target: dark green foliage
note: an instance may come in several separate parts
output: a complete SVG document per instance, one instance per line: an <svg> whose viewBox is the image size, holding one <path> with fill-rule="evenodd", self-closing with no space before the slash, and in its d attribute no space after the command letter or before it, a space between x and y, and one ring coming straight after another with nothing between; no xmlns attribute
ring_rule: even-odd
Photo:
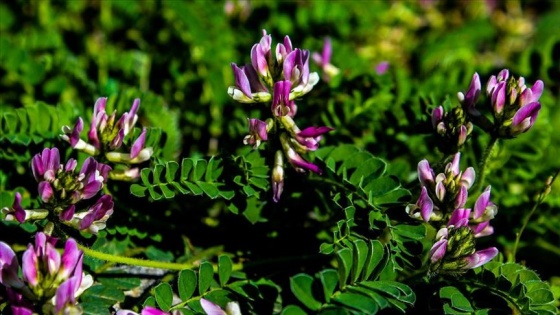
<svg viewBox="0 0 560 315"><path fill-rule="evenodd" d="M269 303L263 299L267 296L262 292L271 290L276 291L276 288L265 282L244 280L244 279L228 282L229 277L234 276L232 268L232 260L227 256L223 255L218 258L217 268L218 270L218 276L216 279L212 264L206 261L201 263L197 271L186 269L179 272L176 284L178 295L181 301L178 305L172 305L174 290L170 283L162 283L156 286L153 291L153 297L155 301L154 305L163 310L178 309L191 313L200 313L202 309L199 301L201 297L209 300L223 307L229 302L233 301L244 304L244 300L251 301L261 300L261 303ZM146 302L150 304L153 300L149 299Z"/></svg>
<svg viewBox="0 0 560 315"><path fill-rule="evenodd" d="M177 162L171 161L164 164L157 164L151 169L146 168L141 171L141 176L142 184L133 184L131 187L131 193L136 196L141 197L145 196L147 190L153 199L158 200L162 198L171 198L175 197L175 192L182 194L205 195L213 199L219 197L227 199L231 199L234 195L233 191L220 189L224 184L217 181L222 171L221 161L212 157L208 160L187 158L183 159L180 167Z"/></svg>

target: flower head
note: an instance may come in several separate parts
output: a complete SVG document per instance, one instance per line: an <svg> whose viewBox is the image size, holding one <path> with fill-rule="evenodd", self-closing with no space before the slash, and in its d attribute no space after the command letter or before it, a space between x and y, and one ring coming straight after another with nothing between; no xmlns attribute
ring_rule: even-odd
<svg viewBox="0 0 560 315"><path fill-rule="evenodd" d="M475 237L473 231L467 226L463 225L465 221L461 220L458 225L445 227L439 230L436 236L436 241L430 251L430 273L433 275L439 273L460 274L465 272L466 270L478 267L490 261L498 254L498 250L494 247L483 250L475 251Z"/></svg>
<svg viewBox="0 0 560 315"><path fill-rule="evenodd" d="M2 277L0 282L7 287L8 295L14 314L30 314L33 310L32 304L47 301L45 306L41 307L42 311L52 309L56 314L73 309L80 309L75 300L83 291L93 284L92 276L85 276L82 271L83 252L78 249L76 242L72 239L66 240L65 249L62 255L55 249L56 239L41 232L36 234L35 244L29 244L22 257L21 269L22 279L17 276L19 266L12 249L4 243L0 241L0 269Z"/></svg>
<svg viewBox="0 0 560 315"><path fill-rule="evenodd" d="M283 43L278 43L275 50L276 59L272 53L272 38L264 29L262 39L251 48L251 64L242 67L232 64L235 80L235 86L228 87L228 93L233 99L243 103L268 102L271 98L269 91L275 88L275 84L280 81L290 81L290 86L288 93L288 100L292 100L309 92L318 81L319 77L316 72L310 73L309 68L309 59L310 55L309 51L293 47L289 37L285 37Z"/></svg>
<svg viewBox="0 0 560 315"><path fill-rule="evenodd" d="M438 138L438 146L443 153L450 154L458 153L473 130L473 125L468 119L461 107L456 107L452 112L445 112L442 106L437 106L432 112L432 124Z"/></svg>
<svg viewBox="0 0 560 315"><path fill-rule="evenodd" d="M43 202L49 204L56 204L59 206L66 206L74 204L83 199L89 199L96 195L101 189L106 181L111 168L105 164L99 163L92 157L87 158L78 173L74 172L77 164L74 159L69 159L65 165L60 164L60 158L58 148L51 149L45 148L42 153L35 155L32 160L32 171L36 179L39 183L38 188L39 194Z"/></svg>
<svg viewBox="0 0 560 315"><path fill-rule="evenodd" d="M491 76L486 87L486 94L490 98L492 113L494 118L493 131L498 137L505 138L512 138L529 130L534 124L541 109L541 105L539 101L544 89L544 82L538 79L531 88L527 88L524 77L514 78L507 69L502 69L497 76Z"/></svg>
<svg viewBox="0 0 560 315"><path fill-rule="evenodd" d="M419 205L421 201L424 206L427 201L428 196L433 203L433 208L440 210L442 215L450 214L456 209L464 206L468 197L468 190L472 187L475 177L475 172L473 168L469 167L462 173L459 168L460 153L456 153L453 157L453 160L447 164L443 172L436 175L434 171L427 160L423 160L418 163L418 176L421 186L423 187L421 196L416 206L421 208ZM414 217L418 217L413 204L407 207L409 215ZM439 212L437 218L441 217Z"/></svg>
<svg viewBox="0 0 560 315"><path fill-rule="evenodd" d="M129 111L122 114L118 121L114 110L109 116L106 112L106 108L107 98L98 98L94 106L93 114L90 128L87 135L87 141L80 138L80 134L83 129L83 120L80 116L73 129L68 126L63 126L62 131L61 138L69 143L74 149L82 151L92 156L102 155L111 162L129 165L142 163L150 159L153 154L153 147L145 147L147 134L145 127L126 153L122 151L122 147L126 137L133 131L135 125L138 120L138 112L140 105L140 99L135 99ZM130 180L134 179L122 175L120 170L112 172L120 174L115 174L115 178Z"/></svg>

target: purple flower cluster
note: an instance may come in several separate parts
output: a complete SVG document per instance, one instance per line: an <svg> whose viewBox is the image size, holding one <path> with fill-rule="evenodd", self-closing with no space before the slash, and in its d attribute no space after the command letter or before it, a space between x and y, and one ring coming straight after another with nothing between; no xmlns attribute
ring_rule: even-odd
<svg viewBox="0 0 560 315"><path fill-rule="evenodd" d="M153 148L149 147L145 147L146 137L146 129L144 128L141 133L131 146L129 152L122 152L122 149L125 137L132 131L138 119L137 111L140 105L140 100L136 98L129 112L126 112L116 121L116 110L110 116L105 112L107 98L98 98L94 106L92 121L87 136L87 142L81 139L80 135L83 130L84 124L83 120L80 116L73 128L65 125L62 129L63 133L60 137L65 141L69 142L72 148L82 151L93 156L102 156L108 161L125 165L138 164L146 161L150 159L153 153ZM135 167L122 171L112 170L111 177L115 179L130 180L138 178L139 174L139 169Z"/></svg>
<svg viewBox="0 0 560 315"><path fill-rule="evenodd" d="M271 109L272 117L264 121L253 118L249 119L249 133L244 139L244 143L252 145L255 150L262 142L270 139L269 133L272 129L278 132L282 150L289 163L299 172L311 171L321 175L321 170L318 166L303 159L300 155L318 149L322 135L334 129L327 127L309 127L302 130L297 126L293 119L298 111L295 99L309 92L320 78L316 72L310 73L309 68L309 51L293 47L289 37L285 37L283 43L277 43L274 56L272 52L272 38L263 29L263 36L260 41L251 48L251 63L241 67L232 62L232 67L235 78L235 86L229 87L228 93L234 100L244 103L250 103L271 102ZM284 181L283 158L280 153L275 155L274 167L272 173L273 200L277 202L282 194ZM330 46L326 46L321 60L327 63L331 53Z"/></svg>
<svg viewBox="0 0 560 315"><path fill-rule="evenodd" d="M494 247L480 251L475 251L475 238L491 235L493 231L490 221L497 213L497 206L490 201L491 187L487 187L483 193L478 197L474 205L474 209L465 208L468 196L468 190L472 187L475 180L475 173L473 168L469 167L463 172L459 170L460 153L456 153L451 162L447 164L444 171L436 175L426 159L418 163L418 176L422 188L420 196L416 204L408 205L406 211L411 217L439 225L439 230L436 236L436 241L430 252L431 268L432 272L458 272L468 269L477 267L487 262L496 256L498 252ZM440 225L446 220L446 224Z"/></svg>
<svg viewBox="0 0 560 315"><path fill-rule="evenodd" d="M468 114L474 123L499 138L512 138L529 130L534 124L541 109L541 105L539 101L544 89L544 82L538 79L531 88L527 88L524 77L515 78L509 74L509 70L505 69L499 72L497 76L491 76L486 87L486 94L490 101L489 108L492 112L493 122L490 122L475 106L482 89L480 79L477 73L474 74L468 90L465 95L461 92L458 93L458 98L464 109Z"/></svg>
<svg viewBox="0 0 560 315"><path fill-rule="evenodd" d="M239 67L233 62L232 67L235 77L235 86L228 87L228 94L234 99L243 103L269 102L272 98L271 91L277 82L284 81L288 81L291 83L290 88L289 99L292 100L309 92L319 80L319 76L316 72L310 73L309 68L309 60L310 54L308 50L304 50L297 48L293 48L289 37L286 36L283 43L277 44L274 57L272 53L272 37L263 29L263 36L259 43L255 44L252 48L251 53L251 64Z"/></svg>
<svg viewBox="0 0 560 315"><path fill-rule="evenodd" d="M62 256L55 248L57 240L41 232L36 234L35 244L29 244L27 249L23 254L21 266L21 276L19 276L20 266L15 254L11 247L4 242L0 242L0 283L5 287L11 309L14 314L32 314L36 303L47 301L45 306L41 305L40 311L55 314L73 314L80 310L80 306L76 303L76 298L86 289L94 283L92 277L83 273L82 268L83 252L78 249L77 244L73 239L67 239Z"/></svg>
<svg viewBox="0 0 560 315"><path fill-rule="evenodd" d="M71 158L64 164L60 164L60 155L57 148L45 148L42 152L34 156L32 160L32 172L38 183L38 194L45 209L25 210L21 204L21 195L17 192L11 208L3 208L2 211L6 213L6 220L16 220L21 223L26 221L47 218L51 220L56 219L65 224L80 230L86 230L92 233L96 234L99 229L105 228L105 223L113 211L113 203L111 195L102 195L91 205L84 210L77 212L77 206L81 200L88 200L98 196L107 180L111 167L98 162L92 157L87 158L78 172L76 171L77 161Z"/></svg>
<svg viewBox="0 0 560 315"><path fill-rule="evenodd" d="M468 119L461 107L457 107L450 111L446 112L443 106L437 106L432 112L432 125L439 138L438 144L441 151L447 154L453 154L459 152L462 147L473 130L473 125Z"/></svg>

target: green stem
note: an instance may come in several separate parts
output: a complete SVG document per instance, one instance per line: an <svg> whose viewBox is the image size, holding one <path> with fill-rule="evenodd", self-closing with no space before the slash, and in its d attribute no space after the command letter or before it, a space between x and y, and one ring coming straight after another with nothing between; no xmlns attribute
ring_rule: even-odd
<svg viewBox="0 0 560 315"><path fill-rule="evenodd" d="M177 263L148 260L141 259L110 254L101 252L87 247L80 244L78 244L79 249L83 251L85 255L98 259L105 261L118 263L123 264L145 267L172 270L177 270L190 269L195 267L195 265L191 263Z"/></svg>
<svg viewBox="0 0 560 315"><path fill-rule="evenodd" d="M535 212L538 206L541 205L550 191L552 185L560 173L560 169L558 169L555 174L548 179L544 189L539 195L537 201L534 205L529 213L525 217L522 226L516 234L516 238L513 249L511 254L508 258L508 261L513 262L516 260L516 254L518 249L521 236L528 224L532 216Z"/></svg>
<svg viewBox="0 0 560 315"><path fill-rule="evenodd" d="M482 157L477 174L477 178L475 186L472 190L474 192L480 191L480 190L483 185L486 174L486 169L491 156L492 152L496 145L498 141L498 137L492 137L485 150Z"/></svg>

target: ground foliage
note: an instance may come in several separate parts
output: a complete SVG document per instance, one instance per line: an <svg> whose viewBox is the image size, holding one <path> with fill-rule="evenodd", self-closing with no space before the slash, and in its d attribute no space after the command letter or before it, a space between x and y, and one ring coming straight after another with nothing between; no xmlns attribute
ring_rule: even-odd
<svg viewBox="0 0 560 315"><path fill-rule="evenodd" d="M117 307L139 311L145 305L192 314L203 312L199 302L201 296L223 307L231 300L239 303L243 314L363 314L367 313L502 314L556 314L560 299L560 232L560 184L554 182L543 199L546 180L560 169L560 95L560 4L556 1L311 1L305 2L230 1L77 1L8 1L0 4L0 207L11 207L16 192L21 192L25 209L39 205L30 165L31 158L45 147L58 147L63 158L86 159L58 137L62 126L72 126L79 116L89 125L93 104L98 97L108 97L108 111L125 112L136 98L141 99L139 124L148 128L147 143L155 148L151 161L144 163L137 182L109 181L104 190L113 196L115 211L100 234L74 233L70 235L83 245L107 254L186 264L185 270L152 270L86 257L84 270L93 275L96 283L79 298L85 314L110 314ZM436 230L406 216L405 206L415 202L420 191L416 170L419 160L444 161L432 128L430 112L441 104L448 110L458 105L457 92L465 92L475 71L485 80L505 67L530 82L540 79L545 83L541 111L533 129L513 139L499 142L489 159L484 186L492 185L492 201L499 206L492 235L478 243L499 248L500 255L489 263L461 275L427 276L428 253ZM268 105L235 103L225 92L235 82L230 63L250 63L250 47L259 40L263 28L278 42L287 34L298 47L320 52L325 37L332 39L332 64L340 69L340 75L321 81L298 104L298 118L306 125L326 125L336 129L323 137L321 148L309 156L323 169L323 174L300 174L287 166L282 199L273 203L270 179L273 153L266 143L256 151L241 142L247 133L247 117L264 117ZM18 224L2 221L0 237L20 255L33 235L43 228L42 222ZM469 165L476 168L491 137L476 127L462 150L462 169ZM388 71L375 72L380 62L388 62ZM1 307L8 311L7 301L0 298ZM524 227L517 245L516 234ZM537 202L536 211L525 221ZM313 63L312 71L322 71Z"/></svg>

